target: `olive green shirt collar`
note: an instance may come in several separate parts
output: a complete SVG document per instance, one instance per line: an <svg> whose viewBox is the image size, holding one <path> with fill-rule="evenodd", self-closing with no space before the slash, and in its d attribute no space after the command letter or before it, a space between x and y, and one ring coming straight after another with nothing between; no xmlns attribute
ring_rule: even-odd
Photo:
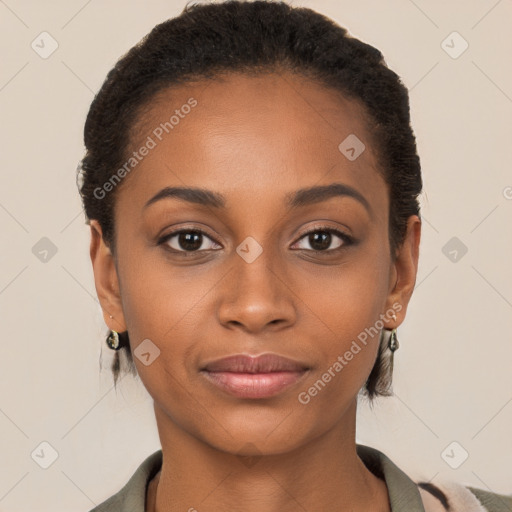
<svg viewBox="0 0 512 512"><path fill-rule="evenodd" d="M392 512L425 512L417 485L384 454L377 449L356 443L356 449L359 456L370 470L385 480L389 494ZM151 480L161 468L163 457L161 448L149 456L142 462L130 479L120 491L90 511L91 512L145 512L145 502L147 486Z"/></svg>

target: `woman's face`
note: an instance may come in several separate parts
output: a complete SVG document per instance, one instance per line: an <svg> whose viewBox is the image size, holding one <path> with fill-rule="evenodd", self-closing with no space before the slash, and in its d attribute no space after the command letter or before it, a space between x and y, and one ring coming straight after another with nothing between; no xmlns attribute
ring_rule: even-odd
<svg viewBox="0 0 512 512"><path fill-rule="evenodd" d="M295 448L336 427L345 428L353 419L355 400L375 361L379 340L376 330L398 326L403 319L416 277L420 224L416 216L410 219L407 239L396 261L391 261L388 234L389 197L386 184L378 171L378 160L359 106L330 90L290 74L257 76L229 75L222 81L201 82L166 90L143 111L130 149L136 153L128 163L115 206L116 262L99 236L100 227L93 221L91 251L97 288L110 329L128 331L138 374L154 401L160 419L223 451L240 453L249 440L260 453L279 453ZM270 352L297 361L308 368L296 381L269 397L251 398L234 395L216 386L203 370L207 362L237 354L257 355ZM164 195L150 201L168 187L203 189L202 195Z"/></svg>

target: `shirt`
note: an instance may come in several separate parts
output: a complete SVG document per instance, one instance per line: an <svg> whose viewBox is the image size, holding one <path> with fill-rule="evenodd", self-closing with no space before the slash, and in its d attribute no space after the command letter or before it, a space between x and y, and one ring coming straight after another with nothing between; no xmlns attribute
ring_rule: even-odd
<svg viewBox="0 0 512 512"><path fill-rule="evenodd" d="M436 485L417 483L408 476L383 453L377 449L356 443L357 453L368 469L377 476L384 479L387 486L392 512L440 512L448 510L452 512L512 512L512 495L508 496L470 487L448 481ZM142 462L128 482L115 494L89 512L145 512L145 503L148 484L161 468L163 457L161 448L149 456Z"/></svg>

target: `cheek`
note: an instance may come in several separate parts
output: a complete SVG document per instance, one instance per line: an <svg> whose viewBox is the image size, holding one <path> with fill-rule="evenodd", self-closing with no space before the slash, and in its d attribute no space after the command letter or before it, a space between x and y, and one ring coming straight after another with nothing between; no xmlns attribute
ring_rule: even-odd
<svg viewBox="0 0 512 512"><path fill-rule="evenodd" d="M312 270L308 273L302 272L295 283L294 291L304 302L312 320L316 320L319 325L336 341L343 343L347 341L347 337L356 337L361 331L375 323L385 304L387 296L389 269L389 264L382 250L373 250L369 249L360 250L350 255L339 266L330 266L304 267Z"/></svg>
<svg viewBox="0 0 512 512"><path fill-rule="evenodd" d="M301 287L295 288L306 304L303 329L311 335L316 332L315 343L311 347L319 364L316 377L324 380L331 391L318 393L327 401L330 393L347 396L356 393L364 383L372 368L377 354L383 322L381 318L387 295L389 267L384 254L368 251L367 255L361 252L336 270L323 268L315 271L315 275L307 279ZM320 382L317 389L323 389Z"/></svg>
<svg viewBox="0 0 512 512"><path fill-rule="evenodd" d="M140 250L140 256L132 249L130 258L119 262L123 310L130 339L131 347L138 373L151 394L158 383L169 380L171 374L183 382L187 379L187 372L194 371L199 346L207 340L207 335L201 332L201 328L208 328L211 333L211 324L205 326L205 319L213 319L211 312L207 311L209 294L214 293L214 289L220 278L205 266L181 266L167 262L157 250L148 251ZM148 367L136 357L145 347L136 348L145 340L150 340L149 353L153 349L158 355Z"/></svg>
<svg viewBox="0 0 512 512"><path fill-rule="evenodd" d="M197 324L208 295L218 280L212 273L198 268L173 266L161 261L152 261L149 257L144 265L128 263L122 272L123 286L122 292L123 308L129 333L134 342L147 338L151 339L158 345L165 343L170 347L182 345L194 337L193 330ZM184 332L188 332L189 336L184 336Z"/></svg>

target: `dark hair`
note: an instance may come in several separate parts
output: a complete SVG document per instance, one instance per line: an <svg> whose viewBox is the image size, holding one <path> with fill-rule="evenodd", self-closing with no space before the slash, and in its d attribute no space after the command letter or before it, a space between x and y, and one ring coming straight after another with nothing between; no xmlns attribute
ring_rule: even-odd
<svg viewBox="0 0 512 512"><path fill-rule="evenodd" d="M349 35L347 31L328 18L308 8L295 8L283 2L230 0L222 3L187 5L179 16L161 23L120 59L109 73L92 103L85 123L84 138L86 153L81 163L80 176L83 181L79 186L87 219L98 219L105 240L115 254L114 205L119 186L100 199L95 193L109 180L126 159L131 136L142 109L164 88L184 84L189 80L214 79L225 73L263 73L287 71L309 78L326 87L333 88L362 105L374 150L378 155L382 174L390 194L389 237L392 259L405 237L408 217L419 214L418 196L422 188L420 163L410 122L408 91L397 74L388 68L379 50ZM381 346L373 369L363 388L371 403L375 396L390 396L392 364ZM126 333L126 347L116 353L112 367L115 383L120 369L119 352L125 352L130 370L136 370Z"/></svg>

